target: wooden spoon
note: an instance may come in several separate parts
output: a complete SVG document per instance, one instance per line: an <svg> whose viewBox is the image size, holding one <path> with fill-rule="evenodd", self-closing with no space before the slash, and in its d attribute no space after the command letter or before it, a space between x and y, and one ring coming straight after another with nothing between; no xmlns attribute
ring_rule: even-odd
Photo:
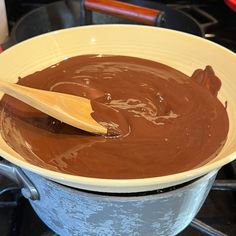
<svg viewBox="0 0 236 236"><path fill-rule="evenodd" d="M101 125L90 116L93 111L90 100L85 98L67 94L55 92L36 89L31 88L12 83L0 81L0 91L9 95L37 109L63 122L75 127L92 133L101 134L106 134L108 129Z"/></svg>

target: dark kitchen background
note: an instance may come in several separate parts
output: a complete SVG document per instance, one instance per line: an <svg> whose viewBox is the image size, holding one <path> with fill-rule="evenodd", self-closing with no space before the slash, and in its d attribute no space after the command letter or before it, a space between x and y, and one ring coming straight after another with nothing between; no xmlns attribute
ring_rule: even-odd
<svg viewBox="0 0 236 236"><path fill-rule="evenodd" d="M202 236L206 235L215 236L220 236L227 235L232 236L236 235L236 194L235 190L236 168L236 163L234 162L222 168L219 173L216 181L206 201L193 222L187 229L178 235L183 236ZM224 1L218 0L179 0L139 1L125 1L132 3L139 3L144 6L148 3L154 4L158 2L166 5L173 9L178 9L191 17L204 28L204 35L206 38L224 46L235 52L236 52L236 13L226 5ZM6 179L0 176L0 236L46 236L55 235L40 220L35 214L27 201L22 197L18 189ZM14 28L21 18L33 10L51 3L56 2L51 0L6 0L6 5L9 29L10 33Z"/></svg>

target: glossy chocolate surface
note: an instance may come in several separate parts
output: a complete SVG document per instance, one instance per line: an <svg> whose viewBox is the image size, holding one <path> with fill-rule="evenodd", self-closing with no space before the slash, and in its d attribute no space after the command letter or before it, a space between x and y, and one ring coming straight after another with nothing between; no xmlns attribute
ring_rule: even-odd
<svg viewBox="0 0 236 236"><path fill-rule="evenodd" d="M66 93L85 97L91 99L94 111L92 115L97 121L113 130L118 131L119 135L111 135L105 136L93 135L67 125L44 114L17 100L5 95L1 102L1 134L6 142L29 162L42 167L61 172L90 177L124 179L154 177L182 172L202 165L217 155L226 141L229 125L226 109L216 97L221 85L220 80L216 77L211 67L207 66L205 70L196 70L191 78L180 72L168 66L148 60L124 56L100 55L85 55L68 59L34 74L19 79L18 83L30 87Z"/></svg>

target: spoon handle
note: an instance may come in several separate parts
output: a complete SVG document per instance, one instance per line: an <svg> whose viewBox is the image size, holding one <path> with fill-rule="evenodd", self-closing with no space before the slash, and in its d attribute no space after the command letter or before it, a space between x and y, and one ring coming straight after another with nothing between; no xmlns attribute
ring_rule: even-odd
<svg viewBox="0 0 236 236"><path fill-rule="evenodd" d="M91 114L93 111L90 100L85 98L67 94L49 91L36 89L23 86L17 84L0 81L0 91L9 95L37 109L63 122L73 126L92 133L105 134L107 133L107 129L95 121L91 116Z"/></svg>

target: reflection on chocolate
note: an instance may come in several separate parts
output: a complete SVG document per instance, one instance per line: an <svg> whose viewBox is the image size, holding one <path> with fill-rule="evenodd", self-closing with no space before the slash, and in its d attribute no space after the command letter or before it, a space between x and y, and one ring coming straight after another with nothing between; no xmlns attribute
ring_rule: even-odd
<svg viewBox="0 0 236 236"><path fill-rule="evenodd" d="M56 171L84 176L103 178L140 178L162 176L185 171L204 164L216 156L226 141L229 126L226 110L216 96L221 85L220 81L215 75L211 67L207 66L205 70L196 70L191 78L180 72L163 64L147 60L125 56L93 55L85 55L71 58L38 72L20 79L18 83L30 87L67 93L85 97L91 99L94 112L92 116L99 122L113 130L121 132L120 136L104 137L87 133L67 125L44 114L32 108L25 104L5 95L1 102L1 133L5 141L15 150L33 164Z"/></svg>

